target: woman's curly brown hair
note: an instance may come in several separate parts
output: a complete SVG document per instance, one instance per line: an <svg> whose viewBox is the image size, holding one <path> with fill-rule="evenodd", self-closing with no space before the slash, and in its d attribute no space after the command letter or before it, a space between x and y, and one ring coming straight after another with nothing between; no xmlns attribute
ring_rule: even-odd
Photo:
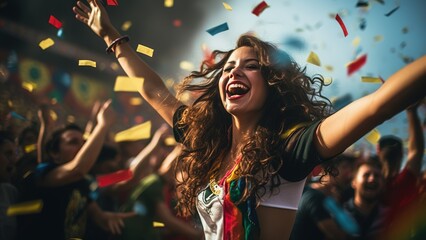
<svg viewBox="0 0 426 240"><path fill-rule="evenodd" d="M258 197L266 193L265 183L272 181L271 191L280 184L280 179L276 173L285 162L282 156L282 151L285 139L280 136L292 127L299 123L316 121L329 114L330 106L330 101L321 94L322 88L325 84L321 76L308 77L305 73L306 69L301 67L286 53L278 49L273 45L250 35L243 35L238 39L236 48L244 46L252 47L258 56L262 74L267 83L269 90L264 113L253 134L243 141L242 158L237 172L250 188L246 188L238 202L244 201L255 193ZM202 64L199 71L195 71L185 78L180 87L180 92L191 91L201 93L191 106L184 111L180 120L177 124L186 127L182 142L184 146L182 153L178 159L186 176L178 186L178 191L183 195L177 202L181 214L194 213L197 195L209 182L215 162L223 156L230 148L231 143L228 132L232 125L231 115L225 110L220 98L218 83L221 76L223 67L234 50L225 52L216 50L212 53L214 58L218 60L214 65L205 60ZM193 82L198 78L203 78L202 82Z"/></svg>

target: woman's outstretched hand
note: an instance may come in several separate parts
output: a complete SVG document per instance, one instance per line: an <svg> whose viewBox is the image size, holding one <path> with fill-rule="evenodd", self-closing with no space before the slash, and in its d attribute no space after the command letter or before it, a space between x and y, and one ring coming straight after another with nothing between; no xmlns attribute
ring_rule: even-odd
<svg viewBox="0 0 426 240"><path fill-rule="evenodd" d="M76 19L77 19L85 24L96 34L101 38L105 38L109 34L113 33L115 31L106 10L101 3L97 0L87 0L90 6L90 7L85 4L81 1L78 1L76 6L73 7L73 11L76 15L75 14Z"/></svg>

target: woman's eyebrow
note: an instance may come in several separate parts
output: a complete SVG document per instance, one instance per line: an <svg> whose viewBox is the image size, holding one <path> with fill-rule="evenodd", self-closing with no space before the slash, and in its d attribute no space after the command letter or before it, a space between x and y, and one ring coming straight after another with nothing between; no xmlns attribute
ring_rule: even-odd
<svg viewBox="0 0 426 240"><path fill-rule="evenodd" d="M243 59L243 60L244 63L252 61L260 62L259 61L257 58L250 58L248 59ZM234 64L237 62L233 60L231 61L229 61L225 64Z"/></svg>

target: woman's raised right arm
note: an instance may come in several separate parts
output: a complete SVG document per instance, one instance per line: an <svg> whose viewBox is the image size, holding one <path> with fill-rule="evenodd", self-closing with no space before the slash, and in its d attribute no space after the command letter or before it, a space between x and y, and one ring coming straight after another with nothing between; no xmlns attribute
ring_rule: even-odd
<svg viewBox="0 0 426 240"><path fill-rule="evenodd" d="M172 119L175 111L182 103L177 100L175 96L171 94L158 74L145 63L131 47L128 43L121 43L123 44L118 44L112 49L121 66L129 77L140 78L144 78L144 84L138 90L143 97L164 119L169 125L172 125ZM90 6L90 7L78 0L77 5L72 8L78 20L84 23L96 34L104 40L107 46L110 46L110 44L121 36L117 29L113 26L105 9L99 1L100 0L87 0Z"/></svg>

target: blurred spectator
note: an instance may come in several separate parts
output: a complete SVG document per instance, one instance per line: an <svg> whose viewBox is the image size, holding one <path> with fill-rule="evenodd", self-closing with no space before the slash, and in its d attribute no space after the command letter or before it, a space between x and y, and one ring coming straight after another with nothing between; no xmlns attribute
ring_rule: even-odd
<svg viewBox="0 0 426 240"><path fill-rule="evenodd" d="M119 234L123 225L123 218L131 216L131 213L123 214L106 212L102 211L90 195L89 183L85 178L97 158L108 132L115 119L115 114L110 106L111 100L104 103L97 115L97 123L94 129L85 142L82 129L75 125L69 125L54 131L45 145L47 160L39 165L26 179L26 183L22 201L41 199L44 203L41 213L23 215L18 218L19 239L59 239L84 238L86 222L86 214L90 215L98 225L114 234Z"/></svg>
<svg viewBox="0 0 426 240"><path fill-rule="evenodd" d="M290 239L294 240L317 239L343 239L347 234L341 229L331 213L324 207L324 202L327 197L331 197L338 202L340 202L346 189L350 187L350 183L352 179L352 175L354 164L356 159L354 156L343 154L335 158L322 164L322 166L325 172L321 174L319 181L306 186L302 195L296 215L296 219L293 228Z"/></svg>
<svg viewBox="0 0 426 240"><path fill-rule="evenodd" d="M354 177L351 185L354 190L354 197L347 201L344 205L345 210L349 212L355 220L358 226L358 230L359 234L350 239L370 240L377 239L385 229L384 219L387 209L380 201L380 199L384 189L384 177L382 171L382 165L376 158L372 158L368 161L359 162L354 172Z"/></svg>
<svg viewBox="0 0 426 240"><path fill-rule="evenodd" d="M409 128L408 133L408 147L407 160L403 169L401 170L402 161L404 156L403 147L403 143L401 139L395 136L385 136L380 139L377 148L377 153L379 158L383 165L386 186L383 201L390 209L386 218L387 224L390 228L395 227L399 220L400 216L404 212L400 210L409 208L411 204L416 203L418 196L417 184L421 169L421 163L424 152L424 138L420 120L417 111L419 103L410 107L406 110ZM406 229L407 239L410 234L411 230Z"/></svg>
<svg viewBox="0 0 426 240"><path fill-rule="evenodd" d="M14 186L9 183L14 167L17 157L17 150L14 142L12 137L8 133L4 131L0 131L0 239L5 240L10 240L15 239L17 227L16 222L16 218L12 216L7 216L7 210L9 206L17 202L18 198L18 190Z"/></svg>

